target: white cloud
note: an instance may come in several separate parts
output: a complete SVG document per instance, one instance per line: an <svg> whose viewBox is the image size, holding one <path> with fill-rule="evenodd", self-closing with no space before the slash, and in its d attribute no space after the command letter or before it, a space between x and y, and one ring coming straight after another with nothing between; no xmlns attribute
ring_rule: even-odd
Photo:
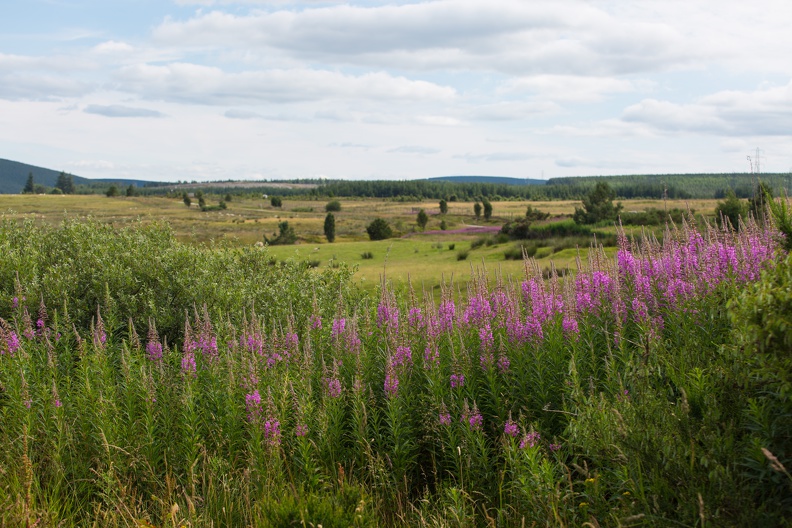
<svg viewBox="0 0 792 528"><path fill-rule="evenodd" d="M708 133L718 135L762 136L780 136L789 135L792 131L792 80L787 85L762 88L751 92L739 91L722 91L701 98L694 102L682 104L652 99L647 99L625 109L621 119L627 122L641 123L659 131Z"/></svg>
<svg viewBox="0 0 792 528"><path fill-rule="evenodd" d="M388 150L389 153L417 154L422 155L426 155L435 154L441 152L440 149L425 146L415 145L405 145Z"/></svg>
<svg viewBox="0 0 792 528"><path fill-rule="evenodd" d="M90 104L83 111L88 114L92 114L115 118L128 118L132 117L145 118L159 118L165 116L161 112L154 110L132 107L121 105L102 105Z"/></svg>
<svg viewBox="0 0 792 528"><path fill-rule="evenodd" d="M367 73L355 76L324 70L274 70L228 73L218 68L186 63L173 63L163 66L144 64L122 68L116 75L118 89L133 92L147 98L203 104L229 104L257 102L291 102L341 99L362 100L436 100L453 99L455 90L424 81L415 81L381 72Z"/></svg>

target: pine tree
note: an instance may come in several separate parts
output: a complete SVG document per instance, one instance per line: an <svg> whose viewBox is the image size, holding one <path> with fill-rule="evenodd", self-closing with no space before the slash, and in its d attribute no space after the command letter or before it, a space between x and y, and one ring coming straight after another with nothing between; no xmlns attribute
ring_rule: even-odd
<svg viewBox="0 0 792 528"><path fill-rule="evenodd" d="M72 175L61 172L58 177L55 187L61 190L65 194L74 194L75 188Z"/></svg>
<svg viewBox="0 0 792 528"><path fill-rule="evenodd" d="M421 209L418 214L417 217L417 222L419 226L422 230L425 229L429 219L428 216L424 210L425 209Z"/></svg>
<svg viewBox="0 0 792 528"><path fill-rule="evenodd" d="M34 193L35 189L34 179L33 174L31 171L28 176L27 180L22 192L25 194L30 194Z"/></svg>
<svg viewBox="0 0 792 528"><path fill-rule="evenodd" d="M335 239L335 221L333 213L328 213L325 219L324 226L324 233L326 238L328 242L332 243Z"/></svg>

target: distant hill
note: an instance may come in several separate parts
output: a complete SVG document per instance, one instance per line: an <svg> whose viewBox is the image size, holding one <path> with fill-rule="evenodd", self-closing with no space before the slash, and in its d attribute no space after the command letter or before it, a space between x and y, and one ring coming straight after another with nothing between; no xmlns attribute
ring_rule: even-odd
<svg viewBox="0 0 792 528"><path fill-rule="evenodd" d="M34 183L50 187L54 186L61 171L53 170L10 160L0 159L0 194L16 194L21 193L27 180L29 174L33 173ZM137 187L143 187L149 185L158 185L154 182L131 179L90 179L72 174L74 185L98 186L106 186L114 183L120 187L126 187L131 184Z"/></svg>
<svg viewBox="0 0 792 528"><path fill-rule="evenodd" d="M465 176L445 176L428 178L427 181L446 181L458 183L480 183L504 185L543 185L548 182L546 180L525 178L526 179L500 176L487 176L467 175Z"/></svg>

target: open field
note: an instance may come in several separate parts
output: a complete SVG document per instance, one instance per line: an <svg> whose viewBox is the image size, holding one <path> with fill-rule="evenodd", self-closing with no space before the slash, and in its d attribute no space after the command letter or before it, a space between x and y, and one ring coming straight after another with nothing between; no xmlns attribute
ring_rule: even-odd
<svg viewBox="0 0 792 528"><path fill-rule="evenodd" d="M475 226L486 226L496 229L505 222L523 215L528 205L550 213L554 217L572 214L579 201L528 202L524 201L493 202L493 218L488 222L474 218L472 202L448 202L448 214L440 215L437 201L405 202L370 199L339 199L343 209L335 214L337 239L329 245L322 234L326 200L283 200L283 208L273 208L268 199L245 199L228 202L226 211L201 212L195 204L188 209L181 200L161 197L126 197L110 198L98 195L0 195L0 211L12 218L33 218L38 222L56 224L67 218L92 217L119 227L136 222L166 221L171 226L179 240L194 244L214 242L234 246L252 245L275 233L279 222L288 221L300 239L296 245L270 247L270 253L278 259L292 258L315 261L323 268L343 262L357 268L355 278L368 288L378 284L382 275L396 282L411 280L416 287L438 288L442 279L465 283L471 277L471 267L484 265L489 271L498 271L505 277L523 277L523 265L519 260L504 260L504 251L515 246L514 241L472 249L465 260L458 260L458 254L468 249L481 234L460 232ZM665 204L659 200L633 200L624 202L624 211L641 211L651 208L691 208L698 213L712 214L717 202L713 200L670 200ZM549 269L552 261L557 268L574 267L578 252L571 247L553 254L551 248L541 248L536 256L541 267ZM366 225L375 217L386 218L402 237L384 241L370 242L365 232ZM431 216L424 234L417 228L415 217L422 207ZM446 221L449 232L440 231L440 220ZM601 228L601 233L615 233L615 228ZM210 205L218 202L218 197L209 197L207 201ZM581 244L581 254L585 260L587 245ZM373 258L363 259L363 253L370 253Z"/></svg>

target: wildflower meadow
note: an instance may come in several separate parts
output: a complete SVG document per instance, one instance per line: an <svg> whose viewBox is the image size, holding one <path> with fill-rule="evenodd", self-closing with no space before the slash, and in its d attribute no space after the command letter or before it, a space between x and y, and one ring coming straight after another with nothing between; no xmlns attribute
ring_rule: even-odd
<svg viewBox="0 0 792 528"><path fill-rule="evenodd" d="M668 227L662 239L620 237L616 258L592 248L573 270L542 270L528 258L520 281L480 269L464 289L448 281L440 297L384 281L376 296L361 292L350 283L351 271L343 268L320 273L298 263L269 262L266 250L183 246L166 227L132 226L118 233L87 220L50 228L5 221L0 234L0 526L402 526L782 526L792 517L792 413L789 366L792 262L775 227L747 221L738 231L691 222Z"/></svg>

